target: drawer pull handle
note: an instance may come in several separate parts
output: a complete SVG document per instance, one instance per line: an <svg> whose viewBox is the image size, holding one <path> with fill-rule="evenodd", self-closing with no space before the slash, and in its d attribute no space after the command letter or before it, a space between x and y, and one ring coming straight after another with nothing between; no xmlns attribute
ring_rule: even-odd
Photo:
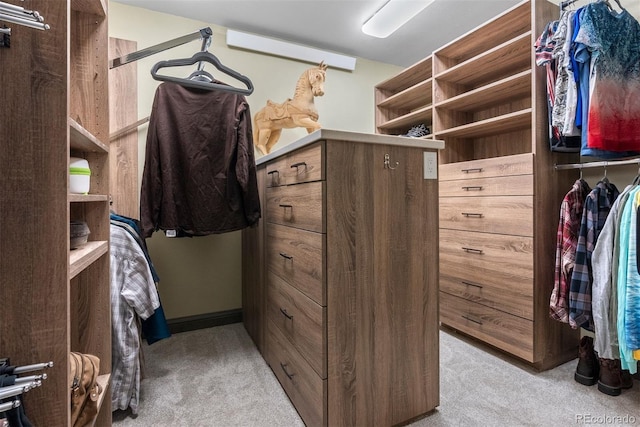
<svg viewBox="0 0 640 427"><path fill-rule="evenodd" d="M474 283L465 281L461 281L462 284L474 287L481 289L483 288L483 286L479 284Z"/></svg>
<svg viewBox="0 0 640 427"><path fill-rule="evenodd" d="M480 325L484 324L483 323L482 321L477 320L465 315L462 315L463 318L470 321Z"/></svg>
<svg viewBox="0 0 640 427"><path fill-rule="evenodd" d="M279 206L286 209L287 208L292 208L293 206L289 204L279 204Z"/></svg>
<svg viewBox="0 0 640 427"><path fill-rule="evenodd" d="M477 191L481 191L483 190L483 186L464 186L460 188L464 189L462 190L469 191L473 190Z"/></svg>
<svg viewBox="0 0 640 427"><path fill-rule="evenodd" d="M461 171L464 173L470 173L474 172L475 173L479 173L483 171L483 168L471 168L467 169L462 169Z"/></svg>
<svg viewBox="0 0 640 427"><path fill-rule="evenodd" d="M267 171L267 175L271 175L271 182L272 186L279 186L279 171L277 170L273 170L268 172Z"/></svg>
<svg viewBox="0 0 640 427"><path fill-rule="evenodd" d="M280 256L289 260L292 260L293 258L293 256L287 254L282 252L279 253Z"/></svg>
<svg viewBox="0 0 640 427"><path fill-rule="evenodd" d="M293 319L293 316L288 314L286 310L287 309L284 309L280 308L281 313L288 319L291 320Z"/></svg>
<svg viewBox="0 0 640 427"><path fill-rule="evenodd" d="M462 215L468 218L483 218L483 214L481 213L474 213L462 212Z"/></svg>
<svg viewBox="0 0 640 427"><path fill-rule="evenodd" d="M463 250L468 253L481 254L483 254L483 250L479 249L470 248L466 247L462 247Z"/></svg>
<svg viewBox="0 0 640 427"><path fill-rule="evenodd" d="M291 374L287 371L286 367L287 365L281 362L280 365L286 376L291 380L294 378L292 377L296 374Z"/></svg>
<svg viewBox="0 0 640 427"><path fill-rule="evenodd" d="M297 162L299 163L295 163L290 166L292 168L296 168L297 170L300 166L304 166L306 170L307 166L308 165L304 162Z"/></svg>

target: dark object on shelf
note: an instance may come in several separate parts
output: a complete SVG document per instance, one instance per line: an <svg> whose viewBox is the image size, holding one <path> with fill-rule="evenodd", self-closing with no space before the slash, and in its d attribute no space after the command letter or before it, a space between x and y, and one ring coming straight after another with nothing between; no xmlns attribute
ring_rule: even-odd
<svg viewBox="0 0 640 427"><path fill-rule="evenodd" d="M414 126L405 134L400 136L413 137L418 138L423 137L429 134L430 132L429 128L423 124L418 125Z"/></svg>
<svg viewBox="0 0 640 427"><path fill-rule="evenodd" d="M70 249L75 249L87 242L90 231L88 226L86 222L82 221L71 221L70 226Z"/></svg>

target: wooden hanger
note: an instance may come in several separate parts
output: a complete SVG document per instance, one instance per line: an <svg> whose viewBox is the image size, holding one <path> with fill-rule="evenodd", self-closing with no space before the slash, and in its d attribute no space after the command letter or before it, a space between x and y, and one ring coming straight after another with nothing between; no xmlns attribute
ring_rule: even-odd
<svg viewBox="0 0 640 427"><path fill-rule="evenodd" d="M250 95L254 90L252 82L249 78L222 64L216 56L206 51L196 52L191 58L178 59L161 61L157 63L152 67L151 72L152 77L156 80L173 82L188 87L210 90L218 90L246 95ZM213 78L210 74L200 69L191 74L188 78L182 78L158 74L158 70L162 68L191 65L203 62L212 63L217 69L245 84L247 88L238 88L230 85L206 81Z"/></svg>

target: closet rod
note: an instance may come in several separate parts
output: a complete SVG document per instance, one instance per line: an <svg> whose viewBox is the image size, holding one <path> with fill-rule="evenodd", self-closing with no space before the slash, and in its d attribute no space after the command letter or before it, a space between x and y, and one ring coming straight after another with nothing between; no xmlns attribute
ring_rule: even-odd
<svg viewBox="0 0 640 427"><path fill-rule="evenodd" d="M0 1L0 20L6 21L33 28L43 30L51 29L49 25L44 23L44 17L38 13L40 12L24 9L23 7L17 6L4 2Z"/></svg>
<svg viewBox="0 0 640 427"><path fill-rule="evenodd" d="M21 403L19 399L17 399L10 402L8 402L0 404L0 413L8 411L15 408L19 407ZM8 426L8 422L6 425Z"/></svg>
<svg viewBox="0 0 640 427"><path fill-rule="evenodd" d="M141 50L131 53L122 56L109 61L109 68L111 69L146 57L200 38L205 39L212 36L212 31L210 27L205 27L196 32L167 41Z"/></svg>
<svg viewBox="0 0 640 427"><path fill-rule="evenodd" d="M47 362L29 365L15 367L13 371L14 374L18 374L28 372L35 371L47 368L49 368L53 367L53 362L52 361L48 362Z"/></svg>
<svg viewBox="0 0 640 427"><path fill-rule="evenodd" d="M136 122L126 126L119 130L114 132L115 133L110 134L109 138L110 142L129 132L137 128L150 120L150 116L148 116L144 118L137 121Z"/></svg>
<svg viewBox="0 0 640 427"><path fill-rule="evenodd" d="M555 170L579 169L599 167L604 167L624 165L635 164L640 164L640 158L635 159L616 161L610 161L590 162L586 163L566 164L555 165Z"/></svg>
<svg viewBox="0 0 640 427"><path fill-rule="evenodd" d="M33 388L41 386L42 383L39 381L33 381L29 383L11 386L0 387L0 399L5 399L9 397L17 396L27 392Z"/></svg>
<svg viewBox="0 0 640 427"><path fill-rule="evenodd" d="M566 1L562 1L560 5L560 9L562 12L565 8L566 7L576 2L578 0L568 0Z"/></svg>
<svg viewBox="0 0 640 427"><path fill-rule="evenodd" d="M0 12L0 20L6 21L28 27L42 30L46 30L51 29L49 25L42 22L32 20L19 17L12 15L7 15Z"/></svg>

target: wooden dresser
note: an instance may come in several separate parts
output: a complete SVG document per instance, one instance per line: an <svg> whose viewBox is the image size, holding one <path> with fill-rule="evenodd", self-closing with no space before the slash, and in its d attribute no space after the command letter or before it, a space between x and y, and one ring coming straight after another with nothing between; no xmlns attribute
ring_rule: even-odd
<svg viewBox="0 0 640 427"><path fill-rule="evenodd" d="M244 321L248 331L304 421L308 425L393 425L410 420L432 411L439 404L438 285L438 179L425 179L425 159L444 146L442 142L387 136L335 131L323 129L257 161L263 214L259 227L243 232L243 287Z"/></svg>
<svg viewBox="0 0 640 427"><path fill-rule="evenodd" d="M533 228L533 154L524 154L502 158L500 162L490 159L445 164L440 166L440 278L441 322L482 339L530 362L533 351L533 312L534 278L532 266L534 249Z"/></svg>

